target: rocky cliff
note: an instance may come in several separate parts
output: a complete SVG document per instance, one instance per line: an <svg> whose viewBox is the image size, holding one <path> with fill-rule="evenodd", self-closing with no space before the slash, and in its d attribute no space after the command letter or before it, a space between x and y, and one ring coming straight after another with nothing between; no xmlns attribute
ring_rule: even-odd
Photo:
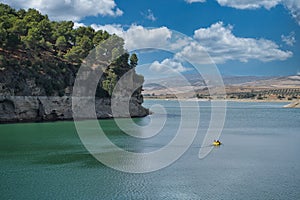
<svg viewBox="0 0 300 200"><path fill-rule="evenodd" d="M72 105L72 97L65 96L63 97L30 96L0 96L0 123L16 122L45 121L67 120L71 120L73 118ZM108 98L95 98L95 104L96 114L97 118L111 118L113 117L111 109L111 100ZM141 106L142 101L143 100L137 97L133 97L130 102L129 108L129 112L132 117L142 117L148 115L149 111ZM81 100L85 103L92 103L91 99L86 98ZM124 114L124 116L117 116L120 117L129 117Z"/></svg>
<svg viewBox="0 0 300 200"><path fill-rule="evenodd" d="M96 112L96 118L104 118L115 117L140 117L148 114L148 110L142 107L143 98L141 94L143 81L143 76L136 74L135 69L138 63L137 55L132 52L131 56L124 48L124 40L116 35L111 35L105 31L94 29L90 27L74 27L73 21L52 21L45 15L34 9L17 11L9 6L0 3L0 97L0 122L39 121L68 120L73 118L91 118L91 113ZM124 93L131 98L129 102L120 101L114 108L121 108L116 115L111 109L112 97L115 86L121 78L130 71L131 76L123 83L124 89L118 93L120 99L125 98ZM78 101L74 102L72 98L76 78L79 70L83 68L79 81L94 85L95 90L91 94L86 86L81 89L82 94L74 93ZM89 96L96 96L96 101Z"/></svg>

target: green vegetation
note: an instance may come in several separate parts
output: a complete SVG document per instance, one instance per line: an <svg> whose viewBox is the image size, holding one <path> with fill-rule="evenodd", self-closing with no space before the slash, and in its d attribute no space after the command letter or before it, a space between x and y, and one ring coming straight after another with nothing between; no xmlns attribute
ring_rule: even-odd
<svg viewBox="0 0 300 200"><path fill-rule="evenodd" d="M244 91L236 92L227 92L227 97L225 98L232 99L250 99L263 100L267 99L292 100L299 99L300 97L300 89L298 88L292 88L272 89L256 89L256 90L247 88L243 88ZM204 88L201 92L196 95L197 98L202 99L206 99L210 98L207 88Z"/></svg>
<svg viewBox="0 0 300 200"><path fill-rule="evenodd" d="M92 49L95 49L95 57L105 62L98 65L95 70L103 70L104 75L99 83L96 95L100 97L110 96L115 85L119 78L129 70L136 67L138 62L138 57L134 54L130 55L124 51L124 40L116 35L111 35L106 32L101 30L97 31L90 27L80 27L75 30L73 21L64 21L58 22L49 20L47 15L43 15L33 8L26 11L22 9L18 11L4 4L0 4L0 94L5 95L70 95L74 82L76 73L83 61ZM136 74L134 78L139 81L143 81L143 77ZM104 41L105 39L105 45L96 46Z"/></svg>

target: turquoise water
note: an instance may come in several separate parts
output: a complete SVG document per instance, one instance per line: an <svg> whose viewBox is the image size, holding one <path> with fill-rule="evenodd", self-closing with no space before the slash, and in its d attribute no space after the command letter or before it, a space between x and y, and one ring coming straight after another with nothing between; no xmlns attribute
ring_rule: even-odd
<svg viewBox="0 0 300 200"><path fill-rule="evenodd" d="M0 155L1 159L0 168L0 199L143 199L260 199L300 199L300 162L299 158L300 124L300 109L282 109L283 103L243 103L229 102L225 127L220 138L224 145L218 148L214 148L210 155L202 160L198 160L198 153L205 134L210 117L209 102L200 102L200 111L201 119L198 134L192 145L184 155L171 166L155 172L144 174L132 174L120 172L109 168L99 162L89 154L82 144L76 132L73 122L10 124L0 125ZM160 148L167 144L174 136L180 120L180 109L175 101L161 101L149 100L144 103L148 107L156 103L164 105L168 113L168 119L160 134L150 139L134 139L124 134L117 128L112 120L103 120L99 122L109 138L117 145L130 151L141 152L149 152ZM149 123L149 117L139 119L135 119L136 123L144 125ZM152 117L159 118L164 117L156 112ZM195 110L191 107L186 107L190 113Z"/></svg>

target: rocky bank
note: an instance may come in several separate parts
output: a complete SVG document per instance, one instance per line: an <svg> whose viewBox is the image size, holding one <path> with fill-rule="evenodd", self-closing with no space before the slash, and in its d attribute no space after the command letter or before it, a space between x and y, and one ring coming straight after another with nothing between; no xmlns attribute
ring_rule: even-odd
<svg viewBox="0 0 300 200"><path fill-rule="evenodd" d="M72 103L72 97L67 96L61 97L34 96L0 96L0 123L19 122L28 122L66 120L73 120ZM95 102L95 106L97 118L101 119L106 118L111 118L113 117L111 109L111 100L108 98L96 98ZM132 117L141 117L145 116L149 114L149 110L141 106L143 100L136 97L133 97L130 102L129 108L129 112ZM90 103L88 99L84 99L85 103ZM117 116L120 117L129 117L127 116Z"/></svg>

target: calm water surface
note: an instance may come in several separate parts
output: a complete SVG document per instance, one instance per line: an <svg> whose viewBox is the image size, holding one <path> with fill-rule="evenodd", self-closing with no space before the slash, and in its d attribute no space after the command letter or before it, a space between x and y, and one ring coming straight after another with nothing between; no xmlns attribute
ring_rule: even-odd
<svg viewBox="0 0 300 200"><path fill-rule="evenodd" d="M300 161L299 157L300 125L300 109L282 109L283 103L243 103L229 102L228 106L226 124L221 136L224 145L218 148L214 148L211 154L203 160L198 159L199 149L207 129L210 116L209 102L200 102L201 118L198 134L194 142L187 152L177 161L169 167L155 172L144 174L130 174L116 171L105 166L92 157L84 147L78 136L73 122L10 124L0 125L0 181L0 199L144 199L252 199L300 199ZM113 120L101 120L100 124L110 139L119 146L130 151L141 152L149 152L163 147L174 137L180 121L180 109L176 101L163 101L147 100L144 105L148 107L156 103L164 105L168 113L168 119L165 126L158 135L150 139L134 139L128 136L118 129ZM142 125L149 123L149 117L134 120ZM155 113L152 117L159 118L164 117L159 113ZM184 107L191 112L196 109L190 107Z"/></svg>

